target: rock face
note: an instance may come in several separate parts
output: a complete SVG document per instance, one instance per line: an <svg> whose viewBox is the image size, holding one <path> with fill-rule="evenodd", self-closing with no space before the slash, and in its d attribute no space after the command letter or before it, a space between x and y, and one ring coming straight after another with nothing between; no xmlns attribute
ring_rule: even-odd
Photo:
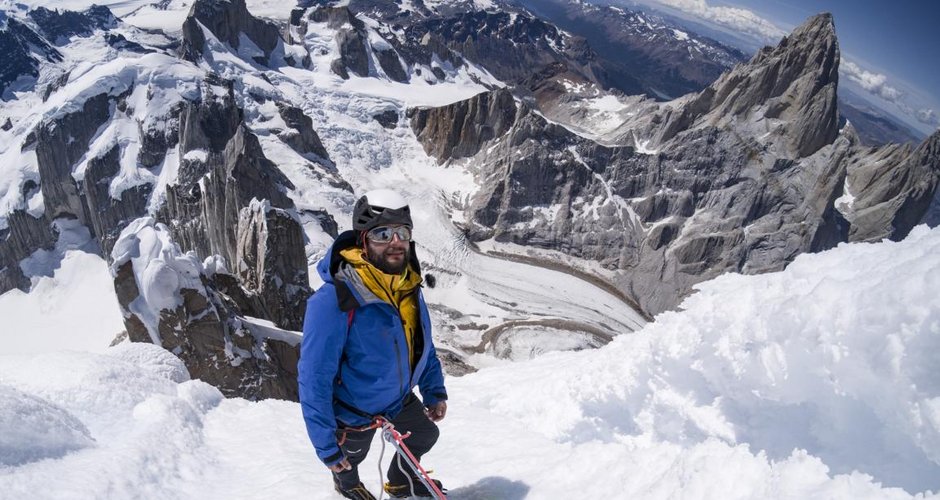
<svg viewBox="0 0 940 500"><path fill-rule="evenodd" d="M750 123L759 122L769 129L783 151L797 157L808 156L834 141L838 133L838 115L836 90L838 83L839 50L831 14L823 14L814 17L798 28L775 48L765 47L758 52L749 63L737 67L724 75L685 105L666 112L662 118L665 125L659 129L658 140L662 143L677 136L682 131L697 125L725 126L738 121Z"/></svg>
<svg viewBox="0 0 940 500"><path fill-rule="evenodd" d="M217 387L226 395L252 399L271 398L297 400L296 371L299 336L270 327L253 325L236 315L237 300L244 299L244 291L233 285L236 278L219 269L206 269L191 253L185 254L174 244L168 228L150 218L142 218L129 225L123 232L112 253L112 267L118 299L124 313L128 335L131 341L155 343L174 353L184 361L191 377L201 379Z"/></svg>
<svg viewBox="0 0 940 500"><path fill-rule="evenodd" d="M64 215L78 218L84 223L88 222L89 216L79 194L79 189L72 177L72 168L85 153L91 139L97 131L110 117L110 98L108 94L99 94L87 100L79 111L67 114L57 119L45 121L38 126L36 151L46 215L50 221Z"/></svg>
<svg viewBox="0 0 940 500"><path fill-rule="evenodd" d="M204 55L206 39L200 25L206 28L217 38L237 50L243 49L252 53L255 47L241 47L247 42L241 38L246 37L248 42L253 43L263 54L254 55L253 60L259 64L267 64L272 53L281 41L278 27L270 22L259 20L249 13L244 0L197 0L193 5L188 16L183 25L183 42L180 48L180 57L195 62Z"/></svg>
<svg viewBox="0 0 940 500"><path fill-rule="evenodd" d="M19 266L19 262L27 257L35 251L40 249L47 250L51 249L56 241L56 237L48 221L43 217L37 218L22 210L17 210L8 215L8 227L0 231L0 294L4 293L15 288L26 290L30 283Z"/></svg>
<svg viewBox="0 0 940 500"><path fill-rule="evenodd" d="M635 127L620 145L601 145L545 120L526 105L493 91L443 108L410 110L411 125L428 153L442 162L471 155L480 187L466 206L468 225L464 228L471 240L490 239L548 249L598 263L609 271L606 278L639 302L645 312L653 314L675 306L694 284L729 271L755 273L779 270L801 253L826 249L840 242L903 237L924 215L935 194L939 169L935 136L914 151L896 146L873 150L861 147L853 133L838 134L836 103L838 51L830 15L810 19L777 47L764 49L750 63L738 67L683 104L653 110L625 125ZM653 138L659 151L637 150L636 134ZM751 132L759 125L772 133L762 136Z"/></svg>
<svg viewBox="0 0 940 500"><path fill-rule="evenodd" d="M312 120L299 108L278 102L279 115L290 128L278 134L279 138L300 154L305 155L312 154L323 159L328 159L328 154L312 125Z"/></svg>
<svg viewBox="0 0 940 500"><path fill-rule="evenodd" d="M506 133L513 123L516 113L514 99L510 92L505 90L499 90L480 94L469 100L461 101L450 106L409 110L408 116L412 121L412 126L428 154L440 160L472 156L478 152L483 144Z"/></svg>
<svg viewBox="0 0 940 500"><path fill-rule="evenodd" d="M59 43L63 43L73 36L89 36L96 29L107 29L116 26L120 20L105 6L94 5L83 12L51 10L41 7L32 10L27 14L41 30L46 39Z"/></svg>
<svg viewBox="0 0 940 500"><path fill-rule="evenodd" d="M177 243L185 250L195 251L202 258L219 255L240 270L245 263L248 249L239 246L239 233L244 215L243 210L255 201L267 200L273 208L293 210L293 203L284 191L294 187L274 164L264 156L257 138L245 127L230 87L221 97L213 90L206 90L204 100L187 105L180 115L180 135L181 161L178 184L167 189L167 203L159 213L160 219L167 221ZM271 249L282 244L284 262L267 264L266 272L274 268L287 274L276 276L281 281L280 294L271 291L270 285L264 287L264 305L267 312L284 311L288 304L300 304L301 312L292 311L285 316L258 315L271 319L281 328L297 330L302 326L303 304L298 297L310 295L305 258L298 263L291 252L303 254L303 234L298 222L290 217L282 216L271 222L279 230L268 232L269 237L286 238L272 243ZM263 282L254 279L251 287L256 292L261 292ZM258 220L254 227L267 227ZM252 257L264 261L265 255Z"/></svg>
<svg viewBox="0 0 940 500"><path fill-rule="evenodd" d="M6 100L10 98L7 92L11 84L22 78L30 78L34 79L39 76L39 65L41 61L62 61L62 56L51 44L25 24L12 18L4 19L5 26L0 27L0 53L4 54L4 63L0 68L0 98Z"/></svg>
<svg viewBox="0 0 940 500"><path fill-rule="evenodd" d="M930 206L934 202L940 175L940 131L937 131L912 152L908 146L887 145L868 154L858 153L849 160L845 195L836 205L851 224L850 241L878 241L886 237L895 240L903 239L913 227L923 221L934 226L940 221L930 220ZM889 164L894 168L884 168Z"/></svg>
<svg viewBox="0 0 940 500"><path fill-rule="evenodd" d="M54 223L69 218L88 227L102 254L112 260L112 269L129 339L160 344L182 358L192 375L217 385L225 394L254 398L296 399L297 334L303 323L305 303L310 294L304 234L298 214L287 192L295 187L264 153L256 135L249 129L234 94L234 83L210 73L172 100L149 83L145 93L132 80L96 95L89 92L48 114L22 142L21 151L34 149L40 179L23 184L21 207L32 206L40 190L42 213L19 210L6 214L0 234L0 292L30 286L19 263L38 250L54 248L57 238ZM281 41L274 26L250 18L242 2L197 2L187 23L203 34L200 22L222 41L252 43L269 52ZM328 165L327 182L341 183L309 118L298 108L281 102L277 111L286 126L276 137L312 162ZM32 15L47 35L65 39L107 29L118 21L106 10L93 9L83 14L40 10ZM132 142L139 138L139 148L125 147L121 140L107 142L116 122L137 123L120 131ZM335 223L328 214L304 211L328 230L336 231ZM67 73L47 87L47 96L69 80ZM158 111L140 119L134 108L143 105ZM44 39L34 34L29 49L35 52ZM167 171L172 175L165 183L158 176ZM93 34L107 39L108 32Z"/></svg>

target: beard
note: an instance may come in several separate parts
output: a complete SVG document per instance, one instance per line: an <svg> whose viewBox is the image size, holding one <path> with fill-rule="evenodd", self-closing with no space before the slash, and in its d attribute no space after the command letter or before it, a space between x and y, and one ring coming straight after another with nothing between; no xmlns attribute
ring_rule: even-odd
<svg viewBox="0 0 940 500"><path fill-rule="evenodd" d="M396 275L401 274L407 266L410 258L410 248L406 247L403 249L394 249L390 246L380 250L371 245L366 259L373 265L381 271L387 274Z"/></svg>

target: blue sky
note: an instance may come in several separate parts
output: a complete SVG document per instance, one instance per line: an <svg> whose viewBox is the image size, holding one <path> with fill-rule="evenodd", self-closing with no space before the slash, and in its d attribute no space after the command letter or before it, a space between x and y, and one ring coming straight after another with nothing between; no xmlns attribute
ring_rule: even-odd
<svg viewBox="0 0 940 500"><path fill-rule="evenodd" d="M829 12L833 14L842 55L840 86L847 87L926 134L940 127L940 57L937 53L940 45L940 2L927 0L903 0L895 2L872 0L832 0L822 1L798 0L638 0L644 4L669 7L683 12L689 17L748 34L752 38L763 38L765 43L776 43L781 33L787 33L811 16L820 12Z"/></svg>

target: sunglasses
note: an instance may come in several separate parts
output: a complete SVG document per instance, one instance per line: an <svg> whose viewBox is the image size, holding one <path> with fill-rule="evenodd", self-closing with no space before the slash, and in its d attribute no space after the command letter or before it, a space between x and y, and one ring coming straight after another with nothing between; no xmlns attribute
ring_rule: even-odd
<svg viewBox="0 0 940 500"><path fill-rule="evenodd" d="M380 226L367 231L367 236L370 241L377 243L388 243L392 241L394 235L397 235L400 241L405 242L410 242L412 235L411 229L406 226L398 226L394 227L388 226Z"/></svg>

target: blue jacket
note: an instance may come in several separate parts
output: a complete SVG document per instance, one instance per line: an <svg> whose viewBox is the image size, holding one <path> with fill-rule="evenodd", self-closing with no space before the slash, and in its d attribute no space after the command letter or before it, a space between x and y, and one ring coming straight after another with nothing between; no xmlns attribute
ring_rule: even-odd
<svg viewBox="0 0 940 500"><path fill-rule="evenodd" d="M324 259L318 263L317 270L324 283L307 301L300 361L298 365L299 398L308 434L320 459L328 466L337 463L344 457L335 439L338 425L356 427L367 425L372 420L366 416L384 416L392 419L401 411L404 398L417 384L425 406L447 399L441 366L436 354L431 335L431 324L427 306L419 288L417 292L421 323L421 336L415 338L415 349L421 349L413 373L410 368L408 348L399 313L395 307L374 295L364 284L355 270L339 255L340 251L355 244L355 232L347 231L339 236ZM411 265L420 272L412 243Z"/></svg>

